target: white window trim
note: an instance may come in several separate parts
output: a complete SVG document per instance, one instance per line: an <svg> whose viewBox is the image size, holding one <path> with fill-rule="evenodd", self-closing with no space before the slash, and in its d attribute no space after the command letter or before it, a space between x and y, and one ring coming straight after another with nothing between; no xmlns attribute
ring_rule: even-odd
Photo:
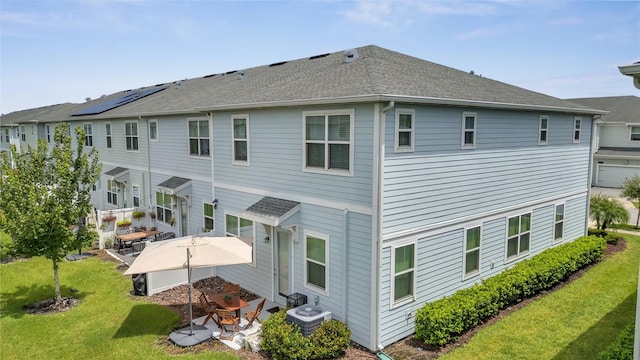
<svg viewBox="0 0 640 360"><path fill-rule="evenodd" d="M304 231L303 256L303 275L304 287L313 291L324 295L329 297L330 281L330 273L329 269L330 259L330 239L329 235L314 232L310 231ZM324 240L325 242L325 264L324 262L325 270L325 290L313 284L308 284L307 269L307 240L308 236Z"/></svg>
<svg viewBox="0 0 640 360"><path fill-rule="evenodd" d="M477 112L463 112L462 117L461 140L461 149L476 149L477 129ZM474 117L474 126L472 130L473 132L473 144L465 144L465 135L469 130L466 129L466 117Z"/></svg>
<svg viewBox="0 0 640 360"><path fill-rule="evenodd" d="M553 213L553 235L552 241L554 244L559 243L564 241L565 228L566 210L566 203L558 203L553 205L554 212ZM557 210L557 206L559 206L560 205L564 206L563 207L563 218L560 222L556 220ZM562 237L556 239L556 225L561 222L562 224L563 229L562 233Z"/></svg>
<svg viewBox="0 0 640 360"><path fill-rule="evenodd" d="M212 219L213 227L208 233L212 233L215 229L215 206L213 203L209 202L203 201L202 210L202 215L203 223L202 221L203 227L202 226L203 230L204 233L205 226L204 226L206 221L205 220L207 217L204 212L204 206L207 205L211 205L213 209L213 214L211 218ZM226 215L225 217L225 226L226 228ZM225 233L226 233L226 229L225 228ZM255 229L255 224L254 227Z"/></svg>
<svg viewBox="0 0 640 360"><path fill-rule="evenodd" d="M354 158L355 138L354 134L355 116L355 109L337 109L335 110L304 111L302 114L302 145L303 149L302 168L303 172L326 174L354 177ZM306 160L307 158L306 153L307 145L306 138L306 117L309 116L321 116L338 115L350 115L349 166L349 170L331 169L327 168L328 160L328 123L325 123L325 168L323 169L315 167L306 167Z"/></svg>
<svg viewBox="0 0 640 360"><path fill-rule="evenodd" d="M106 189L107 197L107 204L111 205L112 206L118 206L118 187L115 181L111 180L107 180L107 185ZM111 199L115 199L115 203L109 201L109 196L111 193ZM109 187L109 183L111 183L111 187Z"/></svg>
<svg viewBox="0 0 640 360"><path fill-rule="evenodd" d="M539 120L539 126L538 141L538 145L546 145L548 144L549 136L549 116L547 115L540 115ZM541 140L541 136L544 131L546 133L545 140ZM546 128L542 128L543 120L546 120Z"/></svg>
<svg viewBox="0 0 640 360"><path fill-rule="evenodd" d="M105 122L105 149L110 150L114 149L113 148L113 128L111 122ZM111 139L111 144L109 147L109 139ZM108 127L108 132L107 130Z"/></svg>
<svg viewBox="0 0 640 360"><path fill-rule="evenodd" d="M633 132L633 128L635 127L640 129L640 125L629 125L629 141L632 142L636 142L640 141L640 139L638 140L633 140L632 137L633 134L640 135L640 131L639 131L635 133Z"/></svg>
<svg viewBox="0 0 640 360"><path fill-rule="evenodd" d="M481 224L475 224L464 227L463 240L463 253L462 276L462 280L466 280L477 276L481 274L482 266L482 247L483 241L482 237L483 233L483 228ZM466 247L467 241L467 230L476 228L479 228L480 234L480 243L478 249L478 270L467 274L466 271L466 258L469 251Z"/></svg>
<svg viewBox="0 0 640 360"><path fill-rule="evenodd" d="M47 143L51 143L51 129L50 124L46 124L46 131Z"/></svg>
<svg viewBox="0 0 640 360"><path fill-rule="evenodd" d="M83 122L83 129L85 132L85 141L84 146L87 147L92 147L94 146L94 142L93 129L92 123L85 122L84 124ZM91 143L92 144L87 144L87 143L90 139ZM88 129L92 131L90 133L86 130Z"/></svg>
<svg viewBox="0 0 640 360"><path fill-rule="evenodd" d="M157 221L163 224L170 226L170 219L166 219L164 216L164 210L163 213L163 219L159 219L157 215L157 209L159 208L164 209L162 210L167 209L171 211L171 216L177 223L178 219L175 218L176 214L176 210L174 210L174 206L175 202L174 196L171 196L171 203L169 208L165 207L164 204L162 205L157 204L157 200L155 205L156 217ZM157 194L157 193L161 193L163 196L163 200L165 195L168 195L168 193L164 191L158 190L157 189L154 193L154 200L157 199Z"/></svg>
<svg viewBox="0 0 640 360"><path fill-rule="evenodd" d="M212 155L213 150L212 147L212 138L211 134L212 130L212 124L209 118L187 118L187 156L193 159L209 159ZM208 132L207 137L209 144L209 155L201 155L202 149L200 148L200 144L199 140L202 138L199 132L199 121L208 121ZM191 137L189 133L189 122L194 121L198 122L198 150L199 154L191 154L190 143Z"/></svg>
<svg viewBox="0 0 640 360"><path fill-rule="evenodd" d="M143 207L141 192L141 188L139 184L132 184L132 189L131 193L132 199L132 205L135 207ZM135 205L135 199L136 197L138 198L138 205ZM138 195L137 197L136 195L136 188L137 190Z"/></svg>
<svg viewBox="0 0 640 360"><path fill-rule="evenodd" d="M573 143L580 143L581 139L582 120L582 117L574 117L574 119L573 123L574 123L572 136L573 140ZM578 136L577 140L576 138L576 131L578 135ZM575 125L580 124L579 128Z"/></svg>
<svg viewBox="0 0 640 360"><path fill-rule="evenodd" d="M417 259L418 249L417 242L413 241L403 242L391 246L390 278L390 295L389 293L391 308L392 309L415 301L416 296L417 272ZM414 272L413 281L413 293L409 296L396 300L394 299L395 293L395 253L397 248L406 247L404 246L414 245L414 261L413 274Z"/></svg>
<svg viewBox="0 0 640 360"><path fill-rule="evenodd" d="M135 121L125 121L124 126L124 140L125 150L129 152L139 152L140 150L140 130L138 125L139 125L137 120L133 120ZM137 149L134 148L130 149L127 148L127 136L126 129L128 124L134 124L136 125L136 129L137 135L131 136L132 140L134 137L138 139L137 144ZM133 140L132 143L133 145Z"/></svg>
<svg viewBox="0 0 640 360"><path fill-rule="evenodd" d="M531 235L533 228L533 211L526 211L506 216L505 221L505 239L504 243L505 247L504 251L505 257L505 263L512 262L525 257L530 253L531 249L531 245L532 239ZM520 252L519 248L520 242L518 242L518 254L508 258L508 251L509 229L509 219L515 217L520 217L527 214L531 215L530 216L530 220L529 239L529 249L524 252ZM519 232L518 237L523 233Z"/></svg>
<svg viewBox="0 0 640 360"><path fill-rule="evenodd" d="M249 114L235 114L237 115L232 115L231 120L231 127L232 143L231 141L232 149L232 164L236 165L249 166L250 164L250 142L249 119ZM236 160L235 148L235 144L236 140L242 141L246 141L247 147L247 161L240 160ZM234 131L234 121L237 119L244 119L246 128L246 139L236 139Z"/></svg>
<svg viewBox="0 0 640 360"><path fill-rule="evenodd" d="M158 121L155 119L151 119L153 120L149 120L148 125L148 130L147 128L149 141L154 142L159 142L159 130ZM151 125L152 123L155 124L156 132L156 137L154 138L151 137Z"/></svg>
<svg viewBox="0 0 640 360"><path fill-rule="evenodd" d="M252 227L252 263L245 264L253 267L257 267L257 255L256 226L256 222L249 219L245 218L243 219L252 221L253 226ZM242 216L237 213L224 211L224 226L225 236L238 236L228 232L226 225L226 219L227 215L237 217L238 219L238 229L239 227L239 223Z"/></svg>
<svg viewBox="0 0 640 360"><path fill-rule="evenodd" d="M395 117L395 130L394 134L395 139L394 150L396 153L409 152L414 152L415 148L415 110L413 109L402 109L400 108L396 110ZM408 131L406 129L402 129L402 132L409 132L410 134L410 146L401 146L399 143L399 137L400 131L399 125L400 119L400 115L407 115L405 114L411 115L411 129Z"/></svg>

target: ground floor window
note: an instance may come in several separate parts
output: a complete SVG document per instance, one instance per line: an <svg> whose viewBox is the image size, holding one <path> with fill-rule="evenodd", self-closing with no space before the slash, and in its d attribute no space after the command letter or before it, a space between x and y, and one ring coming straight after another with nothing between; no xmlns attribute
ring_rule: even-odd
<svg viewBox="0 0 640 360"><path fill-rule="evenodd" d="M394 291L393 298L395 302L401 301L407 299L413 298L414 290L414 285L415 244L410 244L404 246L396 247L393 252L393 267Z"/></svg>
<svg viewBox="0 0 640 360"><path fill-rule="evenodd" d="M564 221L564 204L560 204L555 206L554 232L554 241L560 241L563 239Z"/></svg>
<svg viewBox="0 0 640 360"><path fill-rule="evenodd" d="M465 232L465 245L464 268L464 273L465 277L473 275L480 272L480 256L481 234L481 226L476 226L478 227L467 228Z"/></svg>
<svg viewBox="0 0 640 360"><path fill-rule="evenodd" d="M172 226L175 222L172 205L172 199L171 195L161 192L156 192L156 216L158 221L168 224Z"/></svg>
<svg viewBox="0 0 640 360"><path fill-rule="evenodd" d="M507 250L507 259L519 256L529 251L530 241L531 213L521 215L508 218L508 227Z"/></svg>
<svg viewBox="0 0 640 360"><path fill-rule="evenodd" d="M117 186L116 182L112 180L108 180L107 183L107 203L112 204L110 205L118 206L117 195Z"/></svg>
<svg viewBox="0 0 640 360"><path fill-rule="evenodd" d="M305 260L306 264L305 268L306 278L306 284L320 289L326 292L327 288L327 240L319 236L314 236L306 234L305 239Z"/></svg>

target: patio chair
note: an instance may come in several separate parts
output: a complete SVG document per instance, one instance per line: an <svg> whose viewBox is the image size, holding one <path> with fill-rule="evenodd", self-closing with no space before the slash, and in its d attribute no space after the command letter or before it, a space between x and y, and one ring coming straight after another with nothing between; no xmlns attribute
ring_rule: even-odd
<svg viewBox="0 0 640 360"><path fill-rule="evenodd" d="M233 311L221 309L216 309L217 321L218 325L220 329L220 339L227 340L233 340L235 334L239 332L239 328L240 318L236 316L235 312ZM229 335L223 335L225 331L232 333ZM227 329L228 325L232 327L231 330Z"/></svg>
<svg viewBox="0 0 640 360"><path fill-rule="evenodd" d="M239 296L240 290L240 286L239 284L229 283L225 285L224 290L225 293L228 294L236 296Z"/></svg>
<svg viewBox="0 0 640 360"><path fill-rule="evenodd" d="M219 326L221 326L220 325L217 320L214 316L216 313L217 306L215 304L211 304L208 300L205 294L206 293L201 293L199 300L200 304L207 316L202 325L206 324L209 319L210 319Z"/></svg>
<svg viewBox="0 0 640 360"><path fill-rule="evenodd" d="M258 321L258 323L262 323L258 317L260 315L265 303L266 299L267 298L263 298L258 304L255 310L250 310L245 313L245 318L248 322L243 328L243 329L247 329L251 327L254 321Z"/></svg>

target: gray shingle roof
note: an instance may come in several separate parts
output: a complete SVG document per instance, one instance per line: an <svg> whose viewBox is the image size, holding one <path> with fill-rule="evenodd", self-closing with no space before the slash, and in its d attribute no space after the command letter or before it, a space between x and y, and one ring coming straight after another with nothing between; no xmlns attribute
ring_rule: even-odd
<svg viewBox="0 0 640 360"><path fill-rule="evenodd" d="M191 181L190 179L178 177L172 177L157 185L158 187L167 188L165 189L175 190L180 188L186 184Z"/></svg>
<svg viewBox="0 0 640 360"><path fill-rule="evenodd" d="M508 107L531 109L569 110L575 112L596 113L574 103L479 76L375 46L357 47L358 59L346 63L343 50L319 57L304 58L285 62L207 76L170 83L167 89L97 115L77 116L72 119L112 118L188 113L225 109L245 109L255 107L347 102L352 101L409 101L477 106ZM122 96L126 92L120 92L83 104L74 104L72 111L47 117L57 120L71 119L68 115L79 110Z"/></svg>
<svg viewBox="0 0 640 360"><path fill-rule="evenodd" d="M263 198L246 209L246 212L251 213L258 216L263 216L270 217L279 218L295 208L301 203L293 201L265 196Z"/></svg>
<svg viewBox="0 0 640 360"><path fill-rule="evenodd" d="M568 99L569 101L584 105L589 107L601 109L609 111L609 113L602 116L602 121L611 123L615 122L636 123L640 123L640 98L635 96L615 96L613 97L581 98Z"/></svg>
<svg viewBox="0 0 640 360"><path fill-rule="evenodd" d="M104 173L105 175L114 177L124 172L128 172L128 168L120 167L116 167Z"/></svg>

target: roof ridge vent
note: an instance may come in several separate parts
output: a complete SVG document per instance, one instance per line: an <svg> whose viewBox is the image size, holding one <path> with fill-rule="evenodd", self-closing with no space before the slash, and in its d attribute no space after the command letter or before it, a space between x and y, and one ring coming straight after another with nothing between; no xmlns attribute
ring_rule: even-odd
<svg viewBox="0 0 640 360"><path fill-rule="evenodd" d="M355 49L349 49L344 51L343 54L343 58L345 63L349 63L354 61L358 59L359 58L357 49L353 48Z"/></svg>

